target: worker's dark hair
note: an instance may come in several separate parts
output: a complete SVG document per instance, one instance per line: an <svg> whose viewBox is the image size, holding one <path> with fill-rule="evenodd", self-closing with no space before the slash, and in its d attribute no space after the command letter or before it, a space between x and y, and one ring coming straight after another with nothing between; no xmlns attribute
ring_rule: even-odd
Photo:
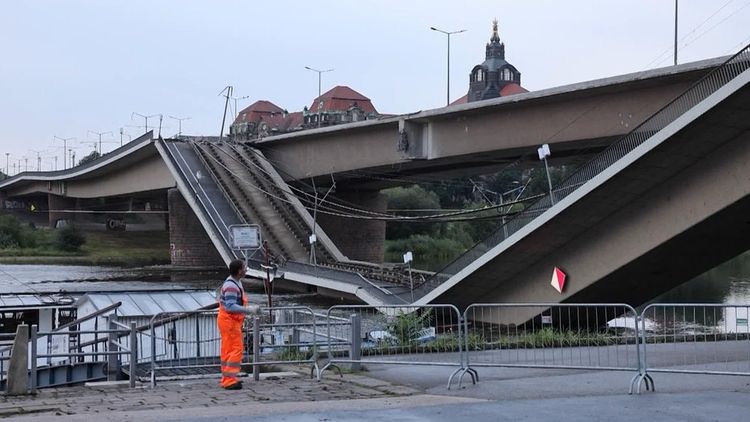
<svg viewBox="0 0 750 422"><path fill-rule="evenodd" d="M229 265L229 271L230 275L234 277L239 275L241 271L244 266L244 261L240 260L241 259L238 259L231 261Z"/></svg>

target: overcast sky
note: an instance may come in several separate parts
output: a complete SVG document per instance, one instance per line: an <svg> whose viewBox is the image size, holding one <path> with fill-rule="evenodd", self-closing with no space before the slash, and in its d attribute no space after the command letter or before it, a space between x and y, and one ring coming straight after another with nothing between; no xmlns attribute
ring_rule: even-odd
<svg viewBox="0 0 750 422"><path fill-rule="evenodd" d="M4 2L0 13L0 166L6 167L2 155L10 153L11 163L29 156L29 170L36 170L36 151L42 151L43 171L53 167L53 155L62 155L62 141L53 141L53 136L76 137L77 158L91 152L97 136L87 131L113 132L105 137L104 152L119 146L120 127L134 137L143 132L144 118L131 119L131 113L164 114L163 136L175 135L178 123L167 115L192 118L183 122L183 133L219 135L224 99L217 94L227 85L234 85L236 97L250 97L238 101L239 109L263 98L291 111L299 111L318 94L317 74L303 68L336 69L323 75L323 91L337 85L347 85L369 97L380 113L401 113L443 107L446 95L446 36L428 29L431 25L449 31L466 28L467 32L451 36L451 100L466 94L470 68L484 60L484 47L491 34L491 21L497 17L508 60L522 73L522 84L529 91L672 65L674 0L468 1L207 1L167 0L15 1ZM680 0L679 63L732 54L750 42L750 0Z"/></svg>

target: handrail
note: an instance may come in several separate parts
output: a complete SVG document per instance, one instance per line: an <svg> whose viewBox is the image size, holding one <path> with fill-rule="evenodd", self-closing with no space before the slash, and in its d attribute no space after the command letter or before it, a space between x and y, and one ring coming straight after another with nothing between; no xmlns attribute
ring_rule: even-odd
<svg viewBox="0 0 750 422"><path fill-rule="evenodd" d="M515 233L587 182L642 144L648 139L737 76L750 68L750 43L737 53L694 83L681 94L665 105L617 141L610 145L561 182L553 190L554 200L547 194L516 215L497 227L494 233L472 246L469 250L435 273L428 280L428 285L434 281L443 282L477 259L487 251ZM422 296L428 293L424 290Z"/></svg>

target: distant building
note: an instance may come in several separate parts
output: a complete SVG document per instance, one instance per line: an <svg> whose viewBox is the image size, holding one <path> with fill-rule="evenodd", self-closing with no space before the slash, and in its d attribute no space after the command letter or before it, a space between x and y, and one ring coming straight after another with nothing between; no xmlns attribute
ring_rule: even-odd
<svg viewBox="0 0 750 422"><path fill-rule="evenodd" d="M305 128L312 128L320 126L327 126L360 121L377 118L379 115L369 98L346 86L337 86L315 99L310 107L303 110L304 124Z"/></svg>
<svg viewBox="0 0 750 422"><path fill-rule="evenodd" d="M263 100L259 100L242 110L230 127L230 135L237 139L254 139L280 133L290 132L303 129L303 117L302 112L298 112L290 113L269 101Z"/></svg>
<svg viewBox="0 0 750 422"><path fill-rule="evenodd" d="M272 135L366 120L381 117L369 98L346 86L336 86L315 99L310 107L305 107L303 111L290 113L269 101L263 100L257 101L241 111L230 127L230 134L233 138L247 140L260 138Z"/></svg>
<svg viewBox="0 0 750 422"><path fill-rule="evenodd" d="M473 68L469 76L469 89L467 94L451 104L460 104L511 95L528 91L521 86L521 73L511 64L505 60L505 45L500 39L498 32L498 21L493 20L493 30L490 42L486 44L485 60Z"/></svg>

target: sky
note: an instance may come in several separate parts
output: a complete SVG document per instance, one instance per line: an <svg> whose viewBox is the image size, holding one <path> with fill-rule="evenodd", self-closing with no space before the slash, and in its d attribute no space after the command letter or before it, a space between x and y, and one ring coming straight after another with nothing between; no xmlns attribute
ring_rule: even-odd
<svg viewBox="0 0 750 422"><path fill-rule="evenodd" d="M448 31L467 30L450 37L451 101L467 93L470 68L482 62L494 18L498 19L500 36L506 47L506 59L522 73L522 85L531 91L673 65L674 0L603 0L453 1L431 0L329 1L121 0L45 0L5 1L0 9L0 166L4 172L8 153L9 172L37 169L37 157L41 157L41 170L53 170L56 155L61 169L63 142L54 138L76 138L65 143L81 158L93 150L101 132L104 153L119 146L121 127L124 141L144 133L144 119L134 114L163 115L162 136L172 136L178 132L178 121L168 116L182 118L182 133L194 135L219 135L224 105L220 91L231 84L239 110L262 98L293 112L310 105L318 93L318 74L304 68L335 69L322 75L323 92L337 85L347 85L370 98L379 112L398 114L443 107L446 100L447 36L428 29L432 26ZM750 0L679 0L678 63L683 63L733 54L750 42ZM150 118L149 127L157 126L159 117Z"/></svg>

